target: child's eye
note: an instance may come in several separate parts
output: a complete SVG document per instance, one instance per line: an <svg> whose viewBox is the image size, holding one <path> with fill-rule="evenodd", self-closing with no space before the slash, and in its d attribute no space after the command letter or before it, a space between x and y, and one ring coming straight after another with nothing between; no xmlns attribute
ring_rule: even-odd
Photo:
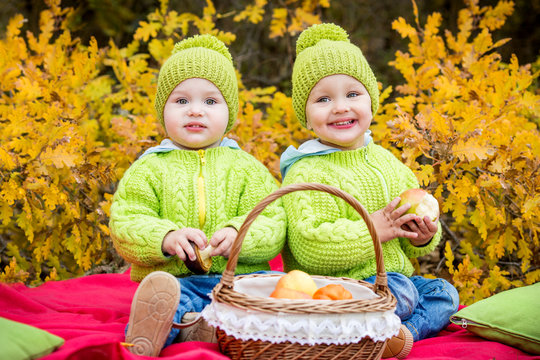
<svg viewBox="0 0 540 360"><path fill-rule="evenodd" d="M188 103L187 99L183 98L179 98L181 99L177 99L176 102L176 103L181 104L186 104Z"/></svg>
<svg viewBox="0 0 540 360"><path fill-rule="evenodd" d="M351 92L347 94L347 98L348 97L350 98L359 96L360 94L356 92Z"/></svg>
<svg viewBox="0 0 540 360"><path fill-rule="evenodd" d="M328 97L321 97L319 98L318 98L316 102L329 102L330 100L330 98Z"/></svg>
<svg viewBox="0 0 540 360"><path fill-rule="evenodd" d="M213 105L217 103L217 101L211 98L205 100L205 104L209 105Z"/></svg>

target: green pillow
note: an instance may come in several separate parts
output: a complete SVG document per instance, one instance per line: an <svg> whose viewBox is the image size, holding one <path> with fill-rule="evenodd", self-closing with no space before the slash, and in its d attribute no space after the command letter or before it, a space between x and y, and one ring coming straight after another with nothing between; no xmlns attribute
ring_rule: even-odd
<svg viewBox="0 0 540 360"><path fill-rule="evenodd" d="M540 282L533 285L507 290L475 303L462 309L449 319L455 324L460 325L473 333L482 337L515 347L533 354L540 354Z"/></svg>
<svg viewBox="0 0 540 360"><path fill-rule="evenodd" d="M0 317L0 354L2 359L18 360L27 359L36 359L52 353L55 349L59 347L64 343L64 339L61 338L48 332L32 326L10 320Z"/></svg>

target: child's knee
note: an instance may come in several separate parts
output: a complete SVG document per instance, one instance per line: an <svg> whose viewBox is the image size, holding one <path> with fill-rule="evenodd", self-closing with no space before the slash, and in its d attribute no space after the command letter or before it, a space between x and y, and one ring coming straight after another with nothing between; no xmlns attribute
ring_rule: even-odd
<svg viewBox="0 0 540 360"><path fill-rule="evenodd" d="M438 279L443 282L443 291L445 291L448 295L452 302L452 306L453 312L457 312L459 305L459 294L456 288L451 284L447 281L443 279Z"/></svg>
<svg viewBox="0 0 540 360"><path fill-rule="evenodd" d="M430 283L430 287L432 288L429 292L436 296L445 300L448 304L448 308L449 312L454 313L456 312L459 306L459 294L456 288L446 280L441 278L437 278Z"/></svg>

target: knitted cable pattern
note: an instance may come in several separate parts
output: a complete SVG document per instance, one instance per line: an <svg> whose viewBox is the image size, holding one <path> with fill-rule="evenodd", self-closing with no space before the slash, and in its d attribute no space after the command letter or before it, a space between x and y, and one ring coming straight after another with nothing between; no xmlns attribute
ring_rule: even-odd
<svg viewBox="0 0 540 360"><path fill-rule="evenodd" d="M305 109L307 100L311 91L318 81L329 75L342 74L348 75L356 79L363 84L370 95L373 115L377 112L379 104L379 93L377 81L367 61L358 47L350 42L345 30L334 24L318 24L310 27L303 31L297 40L296 49L297 56L293 69L292 81L293 85L293 108L298 119L304 127L306 126Z"/></svg>
<svg viewBox="0 0 540 360"><path fill-rule="evenodd" d="M175 150L166 153L150 154L138 160L128 169L120 182L111 207L110 226L113 242L118 253L132 264L131 279L141 281L148 273L158 270L166 271L176 276L191 275L189 271L177 256L164 256L161 248L162 240L168 232L186 227L199 228L197 180L201 169L199 154L194 151ZM202 229L209 241L214 232L226 226L232 226L238 229L251 208L266 196L277 189L275 181L265 167L252 156L241 150L224 147L205 149L205 164L202 170L205 183L206 207L206 220ZM278 200L270 205L253 223L244 241L236 273L246 273L261 270L269 270L268 262L279 253L285 240L286 219L282 203ZM226 258L218 256L213 258L211 273L222 273L226 264Z"/></svg>
<svg viewBox="0 0 540 360"><path fill-rule="evenodd" d="M376 274L376 264L372 241L366 226L360 215L342 200L322 192L312 191L291 193L283 197L283 201L288 220L288 240L283 252L285 270L299 269L312 274L363 279ZM294 164L288 172L282 185L304 182L316 182L335 186L351 194L371 213L384 207L403 191L409 188L418 187L418 183L412 171L385 149L372 143L367 146L353 151L342 151L324 155L303 158ZM414 270L409 258L421 256L431 252L440 241L441 230L439 225L439 230L430 243L423 247L414 247L408 239L397 238L382 244L385 267L387 272L398 272L410 277Z"/></svg>

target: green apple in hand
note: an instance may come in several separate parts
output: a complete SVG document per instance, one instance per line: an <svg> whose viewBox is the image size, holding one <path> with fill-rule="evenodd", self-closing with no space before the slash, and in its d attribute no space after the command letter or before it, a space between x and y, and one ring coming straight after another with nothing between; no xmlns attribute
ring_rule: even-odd
<svg viewBox="0 0 540 360"><path fill-rule="evenodd" d="M439 216L439 206L438 202L435 197L430 194L426 191L422 189L408 189L400 195L401 200L398 207L403 205L407 203L411 204L411 208L406 213L413 213L423 218L427 215L431 221L435 221Z"/></svg>

